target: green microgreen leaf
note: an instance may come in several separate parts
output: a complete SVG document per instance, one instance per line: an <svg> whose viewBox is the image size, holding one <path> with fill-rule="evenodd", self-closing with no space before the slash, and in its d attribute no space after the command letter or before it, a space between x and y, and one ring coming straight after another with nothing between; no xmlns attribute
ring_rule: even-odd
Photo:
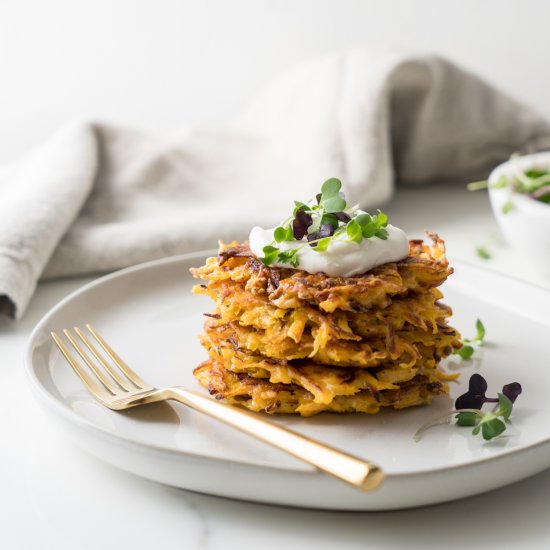
<svg viewBox="0 0 550 550"><path fill-rule="evenodd" d="M477 346L481 346L486 334L486 330L481 320L478 318L476 321L476 337L471 339L465 338L462 339L463 344L461 348L455 350L454 354L458 355L465 360L471 358L475 351L475 347L469 344L474 344Z"/></svg>
<svg viewBox="0 0 550 550"><path fill-rule="evenodd" d="M335 213L343 211L347 205L345 200L341 197L337 195L338 196L333 196L326 199L322 200L322 205L324 209L327 213Z"/></svg>
<svg viewBox="0 0 550 550"><path fill-rule="evenodd" d="M300 209L306 211L310 211L311 209L311 207L305 203L304 203L300 201L294 201L295 207L295 212Z"/></svg>
<svg viewBox="0 0 550 550"><path fill-rule="evenodd" d="M486 260L491 259L491 255L485 247L479 246L477 247L476 248L476 254L481 258Z"/></svg>
<svg viewBox="0 0 550 550"><path fill-rule="evenodd" d="M292 248L292 249L281 251L278 254L277 260L281 263L285 264L287 263L294 267L298 267L299 261L297 253L299 249L297 248Z"/></svg>
<svg viewBox="0 0 550 550"><path fill-rule="evenodd" d="M465 360L471 358L474 352L474 348L472 346L468 345L463 345L462 347L458 349L455 353Z"/></svg>
<svg viewBox="0 0 550 550"><path fill-rule="evenodd" d="M278 226L274 231L274 240L278 243L285 241L295 241L291 226L284 227Z"/></svg>
<svg viewBox="0 0 550 550"><path fill-rule="evenodd" d="M487 180L479 180L481 181L477 181L468 183L466 187L468 191L475 191L485 189L487 189L489 185Z"/></svg>
<svg viewBox="0 0 550 550"><path fill-rule="evenodd" d="M318 232L321 226L323 217L324 216L324 212L323 208L320 208L317 215L313 217L313 221L312 225L308 228L308 234L313 234Z"/></svg>
<svg viewBox="0 0 550 550"><path fill-rule="evenodd" d="M379 214L375 216L377 226L381 228L387 226L388 222L388 215L383 212L379 210Z"/></svg>
<svg viewBox="0 0 550 550"><path fill-rule="evenodd" d="M479 341L481 343L484 339L486 334L486 330L481 320L478 318L476 321L476 328L477 332L475 340Z"/></svg>
<svg viewBox="0 0 550 550"><path fill-rule="evenodd" d="M321 225L326 224L330 224L335 228L333 229L337 229L339 224L338 219L334 213L327 213L322 216L321 221Z"/></svg>
<svg viewBox="0 0 550 550"><path fill-rule="evenodd" d="M355 217L355 221L362 227L364 227L372 224L373 223L372 216L366 212Z"/></svg>
<svg viewBox="0 0 550 550"><path fill-rule="evenodd" d="M456 415L457 424L461 426L475 426L477 418L477 414L473 412L461 412Z"/></svg>
<svg viewBox="0 0 550 550"><path fill-rule="evenodd" d="M360 225L353 219L347 224L346 232L349 240L353 242L360 243L362 239L362 230Z"/></svg>
<svg viewBox="0 0 550 550"><path fill-rule="evenodd" d="M521 384L514 382L504 385L497 398L489 397L485 395L487 388L487 383L481 375L475 373L470 377L468 392L458 397L455 402L455 409L438 418L429 421L421 426L413 437L416 441L420 440L420 435L428 428L441 424L453 415L456 420L456 425L473 427L472 434L477 436L480 432L485 440L489 440L499 436L504 432L512 412L514 402L522 392ZM485 412L481 410L482 404L499 402L493 411Z"/></svg>
<svg viewBox="0 0 550 550"><path fill-rule="evenodd" d="M321 200L329 198L335 196L337 196L342 186L342 184L340 180L336 178L330 178L323 183L321 190L321 196L322 194Z"/></svg>
<svg viewBox="0 0 550 550"><path fill-rule="evenodd" d="M375 236L383 240L387 240L389 235L386 229L381 228L376 231Z"/></svg>
<svg viewBox="0 0 550 550"><path fill-rule="evenodd" d="M479 433L479 427L481 425L482 435L485 440L489 440L494 438L498 436L503 433L506 429L504 422L497 418L494 418L486 422L482 421L479 425L474 428L475 434Z"/></svg>
<svg viewBox="0 0 550 550"><path fill-rule="evenodd" d="M312 249L316 251L317 252L324 252L327 250L328 246L332 240L331 237L326 237L321 239L317 242L317 246Z"/></svg>
<svg viewBox="0 0 550 550"><path fill-rule="evenodd" d="M501 393L498 394L499 411L500 415L506 420L508 420L510 416L512 411L513 405L512 401L505 395Z"/></svg>
<svg viewBox="0 0 550 550"><path fill-rule="evenodd" d="M277 260L278 250L277 248L270 245L268 245L263 247L262 252L263 250L264 257L259 259L266 265L271 265Z"/></svg>
<svg viewBox="0 0 550 550"><path fill-rule="evenodd" d="M507 187L508 185L508 180L506 176L502 176L495 182L490 184L490 187L496 189L503 189Z"/></svg>
<svg viewBox="0 0 550 550"><path fill-rule="evenodd" d="M509 200L505 202L502 207L502 212L503 214L507 214L513 211L515 208L514 204Z"/></svg>

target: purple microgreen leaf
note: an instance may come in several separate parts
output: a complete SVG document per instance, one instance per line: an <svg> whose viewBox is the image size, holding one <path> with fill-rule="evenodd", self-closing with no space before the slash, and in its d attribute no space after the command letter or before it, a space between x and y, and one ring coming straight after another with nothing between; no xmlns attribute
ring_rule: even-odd
<svg viewBox="0 0 550 550"><path fill-rule="evenodd" d="M455 408L459 410L462 409L481 409L484 402L484 396L471 393L467 392L456 399L455 404Z"/></svg>
<svg viewBox="0 0 550 550"><path fill-rule="evenodd" d="M502 389L502 392L513 404L517 398L522 392L522 387L518 382L514 382L505 385Z"/></svg>
<svg viewBox="0 0 550 550"><path fill-rule="evenodd" d="M322 194L320 193L318 193L315 198L316 198L317 204L319 205L321 201L322 197Z"/></svg>
<svg viewBox="0 0 550 550"><path fill-rule="evenodd" d="M335 215L338 221L345 223L347 223L352 220L351 219L351 218L347 213L343 212L337 212L339 213L335 213Z"/></svg>
<svg viewBox="0 0 550 550"><path fill-rule="evenodd" d="M477 373L475 373L470 377L469 384L469 392L476 393L485 396L487 389L487 383L484 377Z"/></svg>
<svg viewBox="0 0 550 550"><path fill-rule="evenodd" d="M457 398L455 402L455 409L480 409L485 401L485 393L487 389L487 384L484 378L475 372L470 378L468 391Z"/></svg>
<svg viewBox="0 0 550 550"><path fill-rule="evenodd" d="M314 233L309 233L306 237L308 242L313 243L309 245L313 247L317 246L316 245L316 242L311 242L313 241L317 241L319 237L319 233L317 232Z"/></svg>
<svg viewBox="0 0 550 550"><path fill-rule="evenodd" d="M318 232L318 238L322 238L329 237L333 235L335 230L334 226L330 223L323 223L320 228Z"/></svg>
<svg viewBox="0 0 550 550"><path fill-rule="evenodd" d="M334 233L334 227L329 223L321 225L318 232L308 234L307 237L308 242L310 242L310 246L315 247L318 245L317 241L324 238L331 237Z"/></svg>
<svg viewBox="0 0 550 550"><path fill-rule="evenodd" d="M296 240L301 240L308 232L308 228L312 225L313 221L312 217L302 209L299 209L296 213L296 215L293 221L292 226L293 234Z"/></svg>

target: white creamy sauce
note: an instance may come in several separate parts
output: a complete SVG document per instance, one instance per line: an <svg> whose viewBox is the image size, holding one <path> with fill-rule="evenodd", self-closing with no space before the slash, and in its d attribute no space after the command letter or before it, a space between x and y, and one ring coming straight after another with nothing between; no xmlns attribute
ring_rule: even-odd
<svg viewBox="0 0 550 550"><path fill-rule="evenodd" d="M298 268L311 273L323 272L330 276L349 276L361 274L379 265L404 259L409 254L409 244L407 235L400 229L389 224L386 228L389 238L385 240L376 237L364 239L359 243L347 242L338 238L331 241L325 252L316 252L311 246L306 246L298 252L299 262ZM263 256L263 247L273 244L274 239L273 235L274 229L263 229L255 226L251 231L249 237L249 246L253 253L259 258ZM301 246L308 241L304 238L300 241L285 241L275 245L282 251ZM291 267L290 265L276 262L271 265L278 267Z"/></svg>

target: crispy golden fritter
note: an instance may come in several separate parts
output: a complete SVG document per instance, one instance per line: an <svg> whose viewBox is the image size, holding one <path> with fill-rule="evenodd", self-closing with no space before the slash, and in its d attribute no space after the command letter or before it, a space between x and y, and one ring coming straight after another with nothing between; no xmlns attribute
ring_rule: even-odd
<svg viewBox="0 0 550 550"><path fill-rule="evenodd" d="M319 307L323 311L331 313L338 309L349 311L364 311L376 307L386 307L390 302L392 296L402 296L409 292L422 292L438 286L443 283L452 271L446 258L444 242L435 234L428 233L434 244L430 247L419 240L410 241L410 253L403 261L392 262L376 267L364 274L350 277L332 277L322 273L311 274L298 269L268 267L258 260L250 250L247 243L220 244L220 251L217 258L209 258L203 267L191 270L194 276L209 282L230 281L243 284L246 291L255 294L265 295L272 304L283 309L297 309L309 304Z"/></svg>
<svg viewBox="0 0 550 550"><path fill-rule="evenodd" d="M327 334L329 339L358 340L375 337L386 338L389 323L395 331L414 327L427 331L438 332L438 325L444 325L446 318L452 314L451 309L439 301L443 294L437 289L431 289L421 293L393 299L386 307L357 312L337 310L330 314L310 305L305 305L297 309L282 309L272 304L265 294L254 294L246 290L242 284L231 281L215 281L205 287L199 286L195 287L194 292L209 295L217 305L214 316L224 322L238 321L240 325L264 330L267 338L289 337L296 342L300 341L304 333L316 329L319 334Z"/></svg>
<svg viewBox="0 0 550 550"><path fill-rule="evenodd" d="M387 336L383 338L362 339L358 341L330 340L325 335L319 336L314 328L310 334L304 334L298 343L290 338L267 338L264 331L239 325L237 322L223 323L216 319L210 319L205 323L203 345L207 345L206 340L215 347L227 341L232 342L234 346L272 358L284 360L293 360L309 358L319 364L355 367L373 367L391 361L402 367L414 365L423 354L420 346L434 346L436 356L440 359L449 355L461 345L452 327L441 327L437 334L416 329L396 332L389 327Z"/></svg>
<svg viewBox="0 0 550 550"><path fill-rule="evenodd" d="M360 412L373 414L379 412L382 407L392 407L397 409L429 403L434 396L448 393L448 386L434 375L417 375L411 380L396 384L399 388L383 390L377 393L364 389L352 395L339 395L327 403L315 402L314 395L299 385L293 384L273 383L265 379L253 377L244 373L235 373L225 369L221 364L210 358L194 370L194 374L202 385L218 399L225 399L229 404L241 406L256 412L279 413L298 413L304 416L309 416L324 411L343 413Z"/></svg>
<svg viewBox="0 0 550 550"><path fill-rule="evenodd" d="M255 257L246 244L221 244L218 257L208 259L205 266L191 271L208 284L195 286L192 291L210 296L217 305L205 323L201 341L211 357L193 372L201 384L219 399L257 411L311 415L323 411L376 413L383 407L401 408L427 403L435 396L448 393L447 380L456 378L439 370L439 362L461 346L460 334L446 322L452 310L440 302L442 295L437 288L452 271L447 262L443 241L435 234L429 234L434 244L429 246L420 241L410 241L410 253L406 259L381 265L364 274L351 277L330 277L323 273L310 274L298 269L267 267Z"/></svg>
<svg viewBox="0 0 550 550"><path fill-rule="evenodd" d="M272 359L236 348L228 343L221 346L208 348L210 356L214 361L221 364L225 369L235 373L244 373L251 377L267 379L274 384L291 384L298 385L312 394L314 403L330 404L336 396L353 395L367 389L374 395L378 395L382 390L399 389L399 384L410 381L419 374L434 376L441 381L455 379L457 375L447 375L436 368L436 361L432 352L431 357L428 352L413 367L403 368L390 363L373 369L336 367L317 364L310 360L291 362Z"/></svg>

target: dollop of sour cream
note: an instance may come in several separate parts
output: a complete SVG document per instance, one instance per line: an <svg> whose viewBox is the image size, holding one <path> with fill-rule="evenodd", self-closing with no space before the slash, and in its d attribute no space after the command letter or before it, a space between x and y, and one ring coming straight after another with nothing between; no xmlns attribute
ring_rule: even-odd
<svg viewBox="0 0 550 550"><path fill-rule="evenodd" d="M376 237L364 239L359 243L353 242L348 242L344 239L332 239L325 252L316 252L311 246L306 246L298 252L299 260L299 269L312 273L323 272L330 276L342 276L346 277L363 273L379 265L404 259L409 254L409 241L405 232L389 223L386 228L389 237L385 240ZM252 252L260 259L263 255L264 246L273 245L274 229L263 229L255 226L251 231L249 237L249 246ZM308 240L304 239L300 241L283 241L276 245L281 251L299 247L305 244ZM289 265L275 262L271 265L278 267L290 267Z"/></svg>

